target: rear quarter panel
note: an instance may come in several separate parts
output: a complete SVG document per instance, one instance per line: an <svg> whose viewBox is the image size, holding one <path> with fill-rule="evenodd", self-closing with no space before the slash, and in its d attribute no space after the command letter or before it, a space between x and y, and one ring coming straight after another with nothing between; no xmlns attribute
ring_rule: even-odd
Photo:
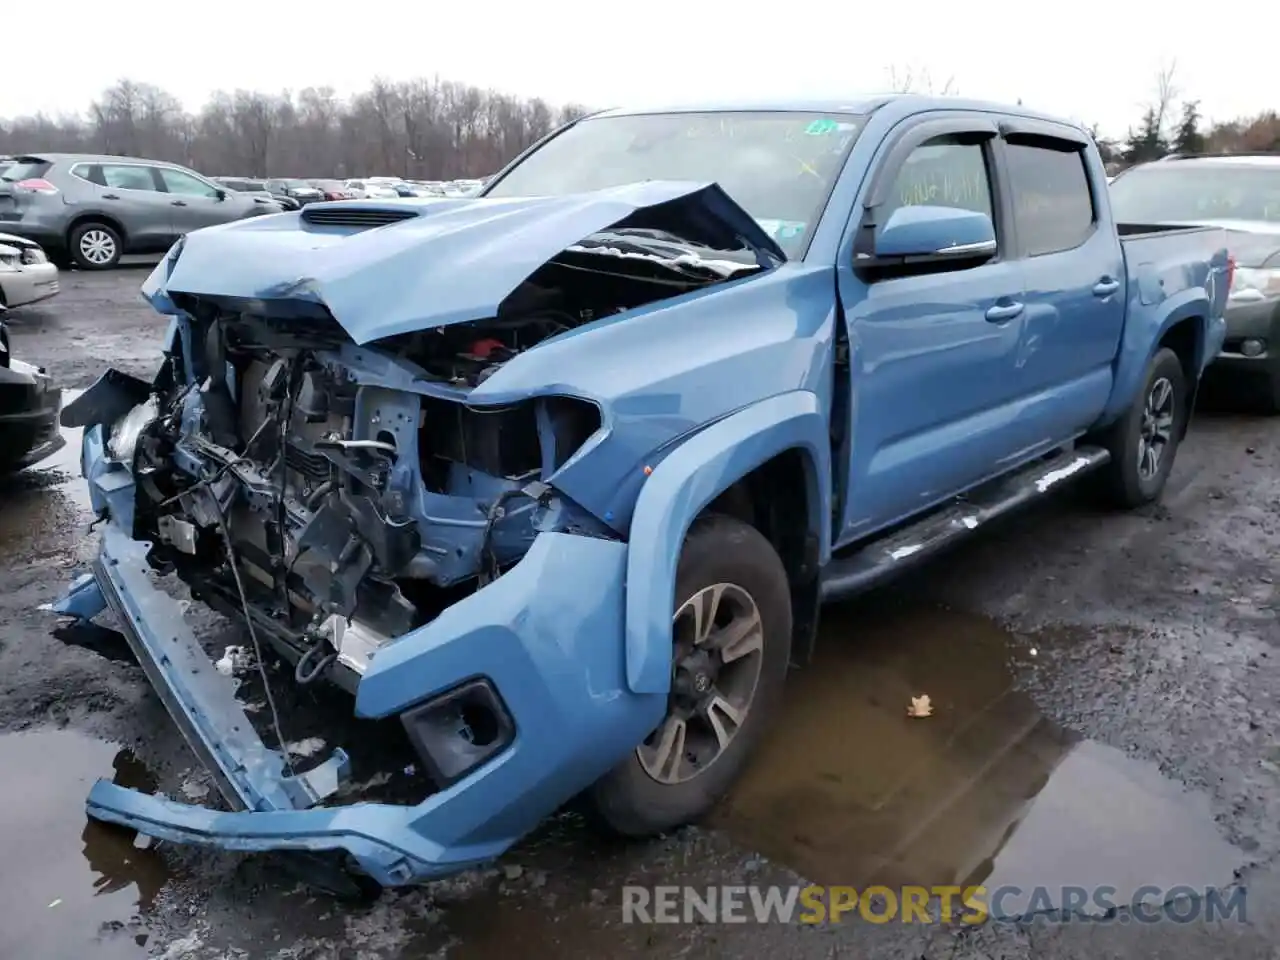
<svg viewBox="0 0 1280 960"><path fill-rule="evenodd" d="M1172 328L1184 322L1194 324L1196 349L1192 365L1193 376L1198 379L1213 356L1219 352L1225 335L1224 313L1228 291L1227 277L1228 253L1226 232L1215 227L1121 238L1127 272L1127 312L1112 394L1099 425L1105 425L1123 414L1141 388L1148 363Z"/></svg>

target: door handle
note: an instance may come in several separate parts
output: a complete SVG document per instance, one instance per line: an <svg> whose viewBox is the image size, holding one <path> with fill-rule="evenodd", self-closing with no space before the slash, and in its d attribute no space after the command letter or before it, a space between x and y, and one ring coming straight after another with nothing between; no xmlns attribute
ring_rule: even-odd
<svg viewBox="0 0 1280 960"><path fill-rule="evenodd" d="M1024 304L1020 302L1013 302L1004 304L998 304L989 308L984 315L989 322L999 323L1008 321L1020 316L1024 309Z"/></svg>
<svg viewBox="0 0 1280 960"><path fill-rule="evenodd" d="M112 200L116 200L120 199L119 195L108 193L103 195L103 199Z"/></svg>
<svg viewBox="0 0 1280 960"><path fill-rule="evenodd" d="M1094 296L1102 298L1109 296L1119 290L1121 283L1117 280L1108 276L1104 276L1097 282L1092 291Z"/></svg>
<svg viewBox="0 0 1280 960"><path fill-rule="evenodd" d="M171 205L179 207L186 207L188 204L184 201L176 200L171 203Z"/></svg>

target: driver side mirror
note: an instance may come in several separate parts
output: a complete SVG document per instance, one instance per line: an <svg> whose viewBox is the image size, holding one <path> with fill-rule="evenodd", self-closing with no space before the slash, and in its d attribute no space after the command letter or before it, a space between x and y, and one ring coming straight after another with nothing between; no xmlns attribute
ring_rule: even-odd
<svg viewBox="0 0 1280 960"><path fill-rule="evenodd" d="M216 189L216 196L219 201L224 201L228 198L229 194L227 190L222 188Z"/></svg>
<svg viewBox="0 0 1280 960"><path fill-rule="evenodd" d="M909 260L913 262L934 262L992 257L998 249L993 222L987 214L959 208L924 205L902 206L894 211L876 234L874 242L874 256L876 260Z"/></svg>

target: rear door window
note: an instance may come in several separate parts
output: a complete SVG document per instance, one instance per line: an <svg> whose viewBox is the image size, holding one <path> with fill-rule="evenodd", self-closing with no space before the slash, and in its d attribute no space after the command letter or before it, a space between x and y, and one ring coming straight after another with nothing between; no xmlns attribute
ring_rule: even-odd
<svg viewBox="0 0 1280 960"><path fill-rule="evenodd" d="M104 164L100 166L104 185L111 188L141 191L158 192L158 187L153 177L151 168L137 165L113 164Z"/></svg>
<svg viewBox="0 0 1280 960"><path fill-rule="evenodd" d="M1007 142L1005 150L1018 239L1025 255L1031 257L1071 250L1083 244L1093 232L1097 220L1082 147L1068 142L1037 139L1033 142Z"/></svg>
<svg viewBox="0 0 1280 960"><path fill-rule="evenodd" d="M70 172L74 176L80 179L99 186L106 186L101 166L97 164L85 163L79 163L72 167Z"/></svg>

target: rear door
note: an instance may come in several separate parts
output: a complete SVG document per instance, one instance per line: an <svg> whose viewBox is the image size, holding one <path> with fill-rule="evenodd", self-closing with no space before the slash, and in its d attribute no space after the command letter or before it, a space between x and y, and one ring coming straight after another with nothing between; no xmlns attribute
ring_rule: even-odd
<svg viewBox="0 0 1280 960"><path fill-rule="evenodd" d="M238 219L241 205L231 198L235 195L191 174L174 168L161 166L155 168L159 179L170 198L170 211L172 228L175 235L180 236L192 231Z"/></svg>
<svg viewBox="0 0 1280 960"><path fill-rule="evenodd" d="M169 208L169 199L163 192L149 165L117 162L87 165L89 181L97 185L101 208L111 213L123 225L126 235L126 244L130 251L161 250L169 246L173 239Z"/></svg>
<svg viewBox="0 0 1280 960"><path fill-rule="evenodd" d="M871 203L881 224L897 206L917 204L952 206L983 212L993 219L999 252L988 260L909 270L882 279L859 272L855 262L841 263L837 272L849 336L851 435L849 471L850 484L841 539L862 537L948 498L1001 469L1017 451L1010 447L1005 426L1018 400L1017 349L1022 337L1023 282L1020 265L1009 254L1014 242L998 173L995 122L977 114L971 119L927 119L928 115L887 139L874 163L863 204Z"/></svg>
<svg viewBox="0 0 1280 960"><path fill-rule="evenodd" d="M1039 436L1061 440L1087 428L1102 411L1110 394L1113 370L1125 317L1125 268L1122 249L1105 203L1105 174L1100 164L1092 164L1084 134L1038 121L1014 121L1006 126L1002 145L1018 239L1018 252L1026 285L1026 328L1018 362L1018 376L1029 405L1022 424L1029 445Z"/></svg>

